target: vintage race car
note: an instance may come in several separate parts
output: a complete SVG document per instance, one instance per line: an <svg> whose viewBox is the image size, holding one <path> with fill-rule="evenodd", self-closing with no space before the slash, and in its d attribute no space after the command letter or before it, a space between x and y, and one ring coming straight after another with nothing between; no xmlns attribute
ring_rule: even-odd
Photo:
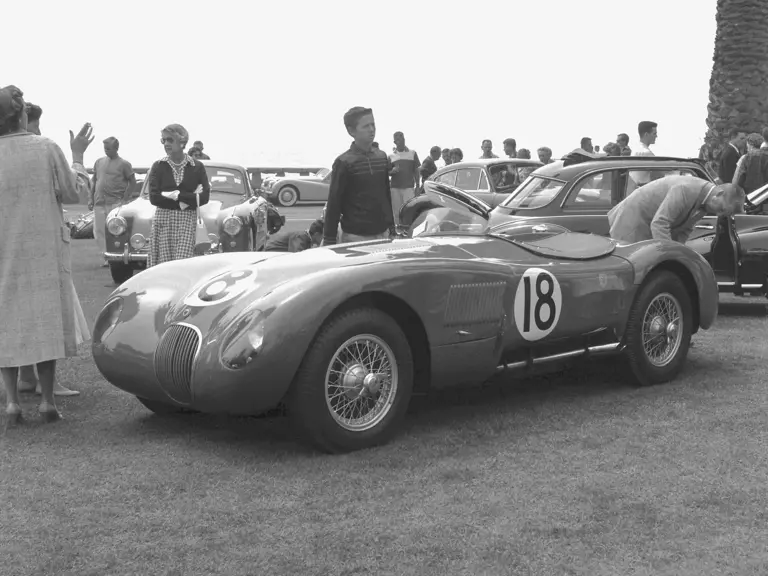
<svg viewBox="0 0 768 576"><path fill-rule="evenodd" d="M455 188L436 184L426 190L438 207L418 213L413 225L414 238L342 244L295 253L234 253L161 264L125 282L108 297L94 324L92 351L97 367L109 383L136 396L149 409L161 415L188 410L211 413L260 414L282 403L302 436L321 450L338 453L384 443L397 429L413 394L434 388L482 382L500 372L526 373L601 354L624 354L635 380L641 385L661 383L676 377L684 366L692 334L713 324L718 309L717 289L711 267L699 254L678 243L652 240L622 247L606 237L573 233L554 225L541 232L524 223L489 229L485 206ZM407 203L400 214L407 219L411 211Z"/></svg>
<svg viewBox="0 0 768 576"><path fill-rule="evenodd" d="M285 223L284 217L264 199L254 194L244 168L236 165L205 161L206 170L210 180L211 190L209 202L199 209L208 231L211 247L208 253L264 250L268 233L274 233ZM151 235L151 222L156 209L149 201L148 178L142 186L139 198L112 211L107 217L105 234L107 249L105 257L109 263L113 280L119 284L131 277L135 270L146 269Z"/></svg>
<svg viewBox="0 0 768 576"><path fill-rule="evenodd" d="M316 173L306 176L270 176L265 179L262 185L265 196L271 201L287 207L295 205L299 201L310 201L325 202L328 198L332 171L324 168Z"/></svg>
<svg viewBox="0 0 768 576"><path fill-rule="evenodd" d="M493 208L508 198L511 193L525 180L527 172L532 171L544 165L541 161L528 159L493 158L487 159L466 160L442 167L427 180L450 185L460 189L481 200Z"/></svg>

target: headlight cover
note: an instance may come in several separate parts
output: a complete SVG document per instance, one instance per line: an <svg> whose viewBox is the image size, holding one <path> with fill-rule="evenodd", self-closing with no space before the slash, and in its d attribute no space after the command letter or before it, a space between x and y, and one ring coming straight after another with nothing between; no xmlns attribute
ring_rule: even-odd
<svg viewBox="0 0 768 576"><path fill-rule="evenodd" d="M111 218L107 221L107 231L114 236L119 236L125 233L127 229L127 221L122 217L119 216Z"/></svg>
<svg viewBox="0 0 768 576"><path fill-rule="evenodd" d="M96 344L103 342L104 340L114 328L119 320L123 307L123 300L120 296L106 304L98 316L95 323L93 333L93 343Z"/></svg>
<svg viewBox="0 0 768 576"><path fill-rule="evenodd" d="M234 370L242 368L252 361L261 350L264 342L265 334L264 322L266 318L261 310L251 309L246 311L241 319L230 331L229 335L224 338L221 348L220 357L221 363L226 367Z"/></svg>
<svg viewBox="0 0 768 576"><path fill-rule="evenodd" d="M241 231L242 227L242 222L240 218L235 216L230 216L224 220L223 225L223 231L232 236L236 236Z"/></svg>

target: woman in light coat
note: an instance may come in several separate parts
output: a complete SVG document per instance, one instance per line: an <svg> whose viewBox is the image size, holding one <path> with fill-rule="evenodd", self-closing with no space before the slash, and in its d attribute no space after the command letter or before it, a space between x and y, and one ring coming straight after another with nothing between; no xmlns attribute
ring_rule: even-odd
<svg viewBox="0 0 768 576"><path fill-rule="evenodd" d="M13 85L0 89L0 156L2 163L0 174L0 276L0 368L6 392L6 413L9 425L19 423L22 415L17 384L19 366L36 364L43 396L38 411L46 422L61 418L55 404L53 391L56 360L78 355L78 345L91 337L71 277L70 233L64 221L61 203L79 203L78 191L87 192L90 182L82 161L84 153L93 139L90 124L85 124L77 136L69 135L74 164L70 167L61 149L50 139L27 132L26 108L22 91Z"/></svg>

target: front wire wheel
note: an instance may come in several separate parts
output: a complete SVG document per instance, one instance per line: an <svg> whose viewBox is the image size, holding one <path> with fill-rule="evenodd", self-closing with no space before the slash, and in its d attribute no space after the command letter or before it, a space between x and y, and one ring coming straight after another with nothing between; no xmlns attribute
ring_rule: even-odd
<svg viewBox="0 0 768 576"><path fill-rule="evenodd" d="M347 452L383 444L395 433L408 408L413 386L413 358L408 339L399 325L392 317L375 308L365 307L342 312L326 322L310 345L298 370L287 396L288 414L300 434L310 443L319 449L331 453Z"/></svg>
<svg viewBox="0 0 768 576"><path fill-rule="evenodd" d="M398 372L393 350L380 338L369 333L350 338L339 347L329 365L325 379L326 404L330 413L339 426L350 431L364 431L374 427L385 417L391 408L397 393L398 379Z"/></svg>

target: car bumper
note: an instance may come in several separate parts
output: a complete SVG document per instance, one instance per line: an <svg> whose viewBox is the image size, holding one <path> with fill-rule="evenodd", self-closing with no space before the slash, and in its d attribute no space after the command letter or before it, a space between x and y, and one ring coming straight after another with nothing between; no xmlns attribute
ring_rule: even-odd
<svg viewBox="0 0 768 576"><path fill-rule="evenodd" d="M104 257L107 262L124 263L124 264L135 263L141 263L146 264L148 260L148 252L130 252L129 250L125 250L121 253L113 252L105 252Z"/></svg>

